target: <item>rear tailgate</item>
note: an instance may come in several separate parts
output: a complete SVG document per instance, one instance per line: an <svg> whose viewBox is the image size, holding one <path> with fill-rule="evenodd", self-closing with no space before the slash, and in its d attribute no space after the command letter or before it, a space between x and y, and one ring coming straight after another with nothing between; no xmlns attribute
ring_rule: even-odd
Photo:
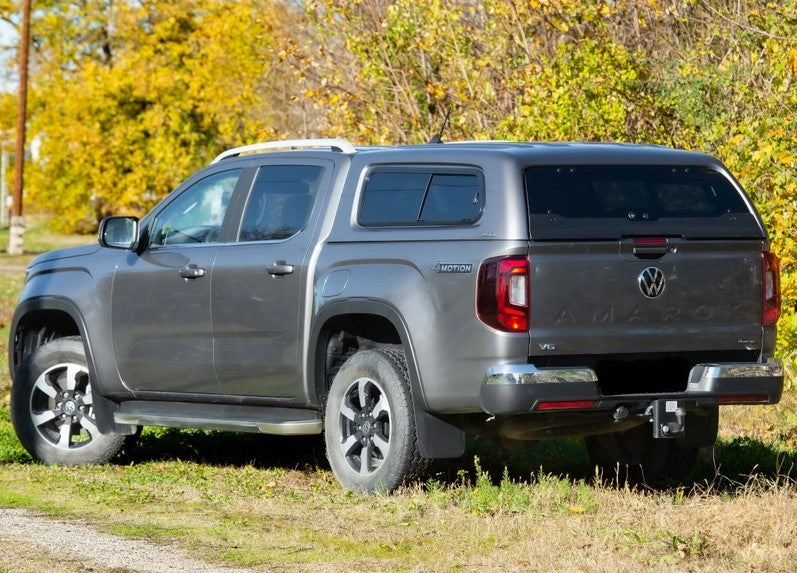
<svg viewBox="0 0 797 573"><path fill-rule="evenodd" d="M579 365L596 369L603 393L633 392L642 383L649 391L685 389L687 374L694 364L719 361L745 362L758 360L774 330L762 328L762 253L768 245L762 224L743 191L719 164L705 165L630 165L534 166L525 170L530 224L530 358L536 366Z"/></svg>
<svg viewBox="0 0 797 573"><path fill-rule="evenodd" d="M533 245L530 255L531 299L530 355L656 353L762 349L762 297L761 241L657 239L661 254L656 256L648 237L641 241L629 238L611 242L539 243Z"/></svg>

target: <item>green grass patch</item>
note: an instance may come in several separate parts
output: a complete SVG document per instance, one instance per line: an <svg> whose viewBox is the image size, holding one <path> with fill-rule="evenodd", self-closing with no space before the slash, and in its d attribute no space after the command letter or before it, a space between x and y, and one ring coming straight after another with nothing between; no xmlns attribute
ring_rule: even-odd
<svg viewBox="0 0 797 573"><path fill-rule="evenodd" d="M9 411L5 406L0 409L0 464L9 463L20 463L33 461L32 459L22 446L17 438L10 420L10 416Z"/></svg>
<svg viewBox="0 0 797 573"><path fill-rule="evenodd" d="M619 488L604 485L593 477L551 473L545 463L551 451L581 451L572 443L546 444L514 458L522 463L493 474L476 455L460 462L452 480L437 478L389 496L360 497L340 489L326 468L314 466L316 453L297 447L302 441L216 432L148 430L141 437L145 447L114 464L68 468L28 463L0 463L0 505L26 508L97 523L103 529L130 537L177 542L203 559L242 566L303 566L314 563L353 569L375 567L381 570L434 569L442 558L464 567L491 560L509 567L518 565L510 555L536 554L531 542L551 544L543 538L553 535L560 545L605 543L608 552L633 549L627 566L634 568L690 562L706 565L724 563L717 555L738 551L708 526L720 512L750 512L749 504L790 512L797 511L796 485L778 460L793 460L796 453L752 440L720 440L712 459L740 475L719 474L690 486L661 490ZM214 451L233 451L243 446L253 450L230 458L249 461L226 461ZM764 540L751 524L743 545ZM567 562L550 562L552 568L567 566ZM0 430L8 426L7 417L0 419ZM784 544L773 550L789 553Z"/></svg>
<svg viewBox="0 0 797 573"><path fill-rule="evenodd" d="M793 440L795 389L787 391L780 407L723 410L722 436L713 449L703 451L690 481L670 488L656 489L607 484L595 478L582 439L547 440L510 451L479 437L469 439L467 456L440 465L427 483L407 487L391 496L361 497L341 489L329 471L320 437L291 438L193 430L145 428L134 447L127 448L112 464L69 468L33 463L16 438L9 418L7 356L1 353L0 376L0 506L31 509L51 515L89 521L101 529L130 537L177 543L199 557L215 563L285 569L320 568L358 570L600 570L685 567L694 570L786 570L797 561L797 524L793 518L797 513L797 440ZM0 254L0 337L7 339L8 325L21 285L24 266L33 254L14 259ZM45 250L55 245L44 226L30 230L28 248ZM72 237L64 243L88 242L91 237ZM19 266L2 271L2 264Z"/></svg>

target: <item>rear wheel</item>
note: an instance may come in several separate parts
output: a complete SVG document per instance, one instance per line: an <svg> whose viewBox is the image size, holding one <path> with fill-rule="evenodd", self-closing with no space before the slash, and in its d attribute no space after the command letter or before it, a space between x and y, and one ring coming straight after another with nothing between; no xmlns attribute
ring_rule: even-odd
<svg viewBox="0 0 797 573"><path fill-rule="evenodd" d="M616 478L620 481L642 481L653 482L663 480L676 480L685 478L691 471L697 459L698 448L679 446L674 439L657 439L653 437L651 424L646 423L624 431L585 437L587 450L592 464L599 467L606 479Z"/></svg>
<svg viewBox="0 0 797 573"><path fill-rule="evenodd" d="M48 464L73 465L105 462L115 455L125 442L125 436L105 435L98 431L94 411L93 394L82 340L78 337L68 337L54 340L36 349L20 366L11 389L11 419L20 442L34 458Z"/></svg>
<svg viewBox="0 0 797 573"><path fill-rule="evenodd" d="M379 348L359 351L349 358L335 376L328 396L325 417L325 439L328 459L336 477L345 487L361 493L388 492L405 482L419 477L427 464L418 451L413 407L404 353L399 350Z"/></svg>

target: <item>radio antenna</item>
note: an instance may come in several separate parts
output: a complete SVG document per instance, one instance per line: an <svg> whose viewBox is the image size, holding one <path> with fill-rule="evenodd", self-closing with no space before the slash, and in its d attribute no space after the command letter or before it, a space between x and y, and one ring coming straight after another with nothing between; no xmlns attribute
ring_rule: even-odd
<svg viewBox="0 0 797 573"><path fill-rule="evenodd" d="M437 144L442 143L442 136L448 124L451 110L450 106L446 111L446 113L442 125L438 133L431 138L428 143L431 144Z"/></svg>

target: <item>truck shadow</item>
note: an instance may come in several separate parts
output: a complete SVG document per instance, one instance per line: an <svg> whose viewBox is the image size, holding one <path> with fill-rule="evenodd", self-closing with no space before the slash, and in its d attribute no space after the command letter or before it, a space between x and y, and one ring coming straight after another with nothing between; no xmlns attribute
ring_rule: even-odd
<svg viewBox="0 0 797 573"><path fill-rule="evenodd" d="M131 447L126 447L116 459L123 464L176 460L187 461L215 466L252 466L261 469L279 467L290 469L304 469L327 468L323 436L303 436L289 437L231 432L196 430L182 430L174 428L147 428L137 439Z"/></svg>
<svg viewBox="0 0 797 573"><path fill-rule="evenodd" d="M625 472L618 466L616 475L603 475L590 462L583 440L578 438L543 440L523 450L509 450L492 442L476 439L469 442L467 455L445 464L439 475L443 482L449 482L464 474L473 481L478 473L487 474L495 485L507 477L512 481L533 483L543 476L552 476L567 479L574 483L601 484L606 487L631 488L662 491L671 490L689 490L730 494L741 491L748 485L786 482L797 483L797 450L788 450L776 444L768 444L754 438L739 437L731 439L719 439L713 447L701 449L693 471L682 480L647 482L645 476L633 471Z"/></svg>
<svg viewBox="0 0 797 573"><path fill-rule="evenodd" d="M573 482L600 483L607 487L628 487L661 490L686 488L727 494L738 491L746 484L784 481L797 482L797 451L747 437L718 440L714 447L702 449L692 474L680 482L647 483L642 479L623 481L614 476L599 476L589 461L583 440L576 438L545 440L510 450L494 442L477 436L468 440L466 452L462 457L451 460L437 460L433 464L428 477L445 486L464 482L474 483L479 474L488 476L495 484L506 478L516 482L534 482L542 475L559 477ZM157 461L180 460L216 466L250 466L258 468L280 468L310 472L328 469L323 436L289 437L166 428L150 428L141 435L134 446L127 448L118 459L123 465Z"/></svg>

